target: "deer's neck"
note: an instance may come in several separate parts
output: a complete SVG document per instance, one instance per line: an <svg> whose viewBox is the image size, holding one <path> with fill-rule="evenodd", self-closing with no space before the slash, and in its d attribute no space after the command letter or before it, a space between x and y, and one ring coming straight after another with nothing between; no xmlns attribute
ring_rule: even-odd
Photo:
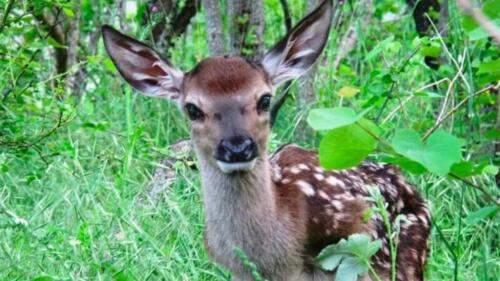
<svg viewBox="0 0 500 281"><path fill-rule="evenodd" d="M262 223L260 216L275 218L276 214L275 194L272 185L269 164L266 158L258 160L254 169L250 172L243 173L225 174L211 165L204 163L201 159L201 168L206 218L208 224L223 221L227 222L242 223L257 219Z"/></svg>

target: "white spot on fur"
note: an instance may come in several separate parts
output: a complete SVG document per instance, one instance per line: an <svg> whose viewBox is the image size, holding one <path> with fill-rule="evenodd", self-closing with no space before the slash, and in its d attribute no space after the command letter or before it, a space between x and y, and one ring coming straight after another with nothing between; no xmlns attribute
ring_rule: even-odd
<svg viewBox="0 0 500 281"><path fill-rule="evenodd" d="M400 199L399 198L396 204L396 207L398 211L401 211L404 206L404 202Z"/></svg>
<svg viewBox="0 0 500 281"><path fill-rule="evenodd" d="M332 200L331 202L332 206L334 206L338 211L342 211L344 207L341 201L336 200Z"/></svg>
<svg viewBox="0 0 500 281"><path fill-rule="evenodd" d="M326 171L322 168L317 166L315 168L314 166L314 171L318 173L323 173Z"/></svg>
<svg viewBox="0 0 500 281"><path fill-rule="evenodd" d="M289 184L291 181L292 180L288 178L283 178L285 179L281 180L281 183L285 184Z"/></svg>
<svg viewBox="0 0 500 281"><path fill-rule="evenodd" d="M314 176L316 179L316 180L321 181L323 181L325 179L324 175L319 173L315 173Z"/></svg>
<svg viewBox="0 0 500 281"><path fill-rule="evenodd" d="M296 183L296 184L301 190L305 195L310 197L315 195L316 193L316 192L312 186L312 185L302 180L298 180Z"/></svg>
<svg viewBox="0 0 500 281"><path fill-rule="evenodd" d="M319 219L316 217L314 217L313 220L313 222L317 224L318 222L319 224Z"/></svg>
<svg viewBox="0 0 500 281"><path fill-rule="evenodd" d="M330 198L323 190L319 190L318 193L319 197L320 197L326 200L330 200Z"/></svg>
<svg viewBox="0 0 500 281"><path fill-rule="evenodd" d="M298 167L294 166L290 168L290 172L293 174L298 174L300 173L300 169Z"/></svg>
<svg viewBox="0 0 500 281"><path fill-rule="evenodd" d="M333 176L330 176L326 178L327 183L333 186L338 186L344 188L345 186L345 184L341 181Z"/></svg>
<svg viewBox="0 0 500 281"><path fill-rule="evenodd" d="M302 170L306 171L310 170L308 166L302 163L298 165L298 168Z"/></svg>

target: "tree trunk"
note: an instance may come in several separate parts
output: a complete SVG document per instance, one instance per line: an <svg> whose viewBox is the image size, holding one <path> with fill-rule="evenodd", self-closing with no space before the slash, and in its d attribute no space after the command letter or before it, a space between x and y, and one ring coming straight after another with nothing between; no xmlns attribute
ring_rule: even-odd
<svg viewBox="0 0 500 281"><path fill-rule="evenodd" d="M263 5L263 0L235 0L233 1L228 1L227 5L230 27L230 53L233 55L242 55L254 61L259 61L262 57L264 52L263 39L264 24Z"/></svg>
<svg viewBox="0 0 500 281"><path fill-rule="evenodd" d="M308 73L299 80L299 88L296 101L297 101L297 112L302 118L299 123L295 131L296 140L300 142L305 142L311 139L313 135L313 130L309 127L305 121L305 115L308 111L308 110L314 106L316 102L315 91L315 87L314 87L317 70L317 66L315 64L308 72ZM308 6L307 13L311 12L321 1L319 0L308 0L307 2Z"/></svg>
<svg viewBox="0 0 500 281"><path fill-rule="evenodd" d="M217 0L202 0L206 20L207 24L207 39L210 50L212 55L217 56L225 54L225 45L223 32L223 28L221 19L219 1Z"/></svg>
<svg viewBox="0 0 500 281"><path fill-rule="evenodd" d="M78 72L78 69L73 69L77 62L80 34L80 22L81 12L80 1L75 1L74 8L74 16L71 20L69 25L68 36L67 35L68 40L67 45L68 45L68 49L66 61L66 69L68 72L66 80L66 91L78 96L81 94L77 90L76 80L76 76Z"/></svg>

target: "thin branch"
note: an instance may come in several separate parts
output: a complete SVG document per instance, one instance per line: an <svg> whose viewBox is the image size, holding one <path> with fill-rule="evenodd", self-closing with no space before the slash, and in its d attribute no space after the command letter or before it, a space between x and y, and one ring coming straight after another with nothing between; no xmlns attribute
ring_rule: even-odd
<svg viewBox="0 0 500 281"><path fill-rule="evenodd" d="M500 30L490 19L486 17L480 9L476 8L467 0L456 0L457 4L468 14L474 18L493 38L496 43L500 45Z"/></svg>
<svg viewBox="0 0 500 281"><path fill-rule="evenodd" d="M475 97L486 92L490 90L498 90L500 87L500 83L499 83L495 85L491 85L478 91L471 96L470 95L465 98L460 102L451 110L443 116L441 120L440 120L430 129L425 133L422 139L425 141L431 134L441 126L444 121L445 121L451 116L467 102L471 97Z"/></svg>
<svg viewBox="0 0 500 281"><path fill-rule="evenodd" d="M4 14L0 23L0 33L2 32L5 27L7 23L7 19L12 9L14 2L14 0L10 0L6 6L6 8Z"/></svg>

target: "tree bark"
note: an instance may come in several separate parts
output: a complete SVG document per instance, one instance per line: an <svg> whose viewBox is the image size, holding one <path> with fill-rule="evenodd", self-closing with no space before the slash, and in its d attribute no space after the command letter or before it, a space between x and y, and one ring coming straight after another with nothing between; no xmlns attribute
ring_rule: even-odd
<svg viewBox="0 0 500 281"><path fill-rule="evenodd" d="M71 91L71 93L78 96L80 93L76 91L76 76L78 72L78 69L72 69L75 64L76 66L78 56L78 52L80 35L80 24L81 10L80 1L75 1L74 8L74 18L72 18L70 23L68 32L67 41L68 49L66 61L66 70L70 71L66 79L66 91Z"/></svg>
<svg viewBox="0 0 500 281"><path fill-rule="evenodd" d="M223 55L225 52L225 44L224 40L223 27L221 19L219 1L217 0L202 0L203 7L207 25L207 39L210 50L212 55L217 56Z"/></svg>
<svg viewBox="0 0 500 281"><path fill-rule="evenodd" d="M413 15L416 27L417 32L421 37L430 35L432 30L432 24L428 17L432 18L430 11L434 11L436 13L441 13L439 0L406 0L409 6L413 8ZM439 69L439 63L437 59L432 57L425 57L425 62L430 68L435 69ZM433 19L437 26L438 18ZM444 12L448 13L447 12L447 6Z"/></svg>
<svg viewBox="0 0 500 281"><path fill-rule="evenodd" d="M263 38L264 23L263 6L263 0L235 0L233 1L228 1L227 4L230 26L230 53L233 55L243 55L254 61L259 61L262 57L264 53Z"/></svg>
<svg viewBox="0 0 500 281"><path fill-rule="evenodd" d="M182 8L178 6L179 1L165 0L154 0L149 5L147 21L153 13L161 13L162 19L155 24L152 30L153 41L156 48L160 50L168 50L172 45L174 39L182 35L187 29L191 20L194 16L196 14L199 2L198 0L187 0Z"/></svg>
<svg viewBox="0 0 500 281"><path fill-rule="evenodd" d="M298 80L299 86L299 90L296 101L297 103L297 113L302 115L304 118L299 122L298 126L295 131L295 135L297 140L303 142L307 141L312 138L313 134L314 134L313 130L309 127L305 121L305 114L308 110L314 106L316 102L315 89L315 80L317 72L317 65L314 65L305 76ZM308 0L307 2L308 6L307 13L311 12L321 1L319 0Z"/></svg>

